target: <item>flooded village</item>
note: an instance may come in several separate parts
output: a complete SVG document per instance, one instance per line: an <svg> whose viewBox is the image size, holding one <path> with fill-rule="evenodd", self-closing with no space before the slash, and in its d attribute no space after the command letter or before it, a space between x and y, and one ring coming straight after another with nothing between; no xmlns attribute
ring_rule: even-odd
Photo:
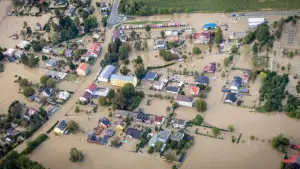
<svg viewBox="0 0 300 169"><path fill-rule="evenodd" d="M126 168L181 168L185 169L202 168L258 168L273 169L298 167L300 143L299 129L300 107L299 63L300 34L297 30L300 23L297 11L288 13L281 12L217 13L176 13L169 15L139 16L126 16L119 14L118 1L68 1L64 0L48 1L42 0L30 5L18 4L7 1L0 1L0 49L1 55L0 94L0 166L15 151L48 168Z"/></svg>

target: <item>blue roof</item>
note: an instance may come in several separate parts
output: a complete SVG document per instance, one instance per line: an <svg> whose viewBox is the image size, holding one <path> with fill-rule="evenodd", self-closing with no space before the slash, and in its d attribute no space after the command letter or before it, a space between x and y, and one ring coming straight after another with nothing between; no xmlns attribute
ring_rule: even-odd
<svg viewBox="0 0 300 169"><path fill-rule="evenodd" d="M52 88L48 87L47 86L44 90L45 94L46 92L48 96L49 94L49 96L53 94L54 92L54 90Z"/></svg>
<svg viewBox="0 0 300 169"><path fill-rule="evenodd" d="M196 83L201 84L203 84L208 85L209 83L209 77L205 76L196 76L194 79Z"/></svg>
<svg viewBox="0 0 300 169"><path fill-rule="evenodd" d="M229 100L233 102L234 102L238 99L237 98L235 93L228 93L226 96L225 100Z"/></svg>
<svg viewBox="0 0 300 169"><path fill-rule="evenodd" d="M182 153L178 161L178 162L182 163L184 161L186 154L185 152L183 155Z"/></svg>
<svg viewBox="0 0 300 169"><path fill-rule="evenodd" d="M58 128L63 131L67 126L67 122L64 120L63 120L59 122L57 126L57 128Z"/></svg>
<svg viewBox="0 0 300 169"><path fill-rule="evenodd" d="M102 71L100 75L99 74L99 78L103 78L108 79L109 78L116 68L115 66L111 65L107 65Z"/></svg>
<svg viewBox="0 0 300 169"><path fill-rule="evenodd" d="M97 138L93 133L89 133L88 136L88 141L90 142L94 142L98 139Z"/></svg>
<svg viewBox="0 0 300 169"><path fill-rule="evenodd" d="M127 128L126 132L125 130L126 135L130 135L132 138L139 139L141 136L143 132L143 131L137 129L131 128Z"/></svg>
<svg viewBox="0 0 300 169"><path fill-rule="evenodd" d="M147 73L143 78L142 80L153 80L151 81L155 80L156 77L157 79L158 73L154 72L147 72Z"/></svg>
<svg viewBox="0 0 300 169"><path fill-rule="evenodd" d="M137 114L137 118L138 120L147 121L149 120L149 115L143 112L142 111L140 108Z"/></svg>
<svg viewBox="0 0 300 169"><path fill-rule="evenodd" d="M242 82L242 78L238 76L235 76L232 81L232 86L234 86L238 88L241 86Z"/></svg>
<svg viewBox="0 0 300 169"><path fill-rule="evenodd" d="M48 60L46 64L48 65L52 65L50 66L54 67L56 66L56 60L52 59Z"/></svg>
<svg viewBox="0 0 300 169"><path fill-rule="evenodd" d="M107 129L105 132L105 136L106 135L110 137L112 137L115 133L115 131L111 129Z"/></svg>
<svg viewBox="0 0 300 169"><path fill-rule="evenodd" d="M203 28L205 30L212 29L216 29L217 25L216 23L208 23L204 25Z"/></svg>
<svg viewBox="0 0 300 169"><path fill-rule="evenodd" d="M167 86L165 89L165 91L176 92L178 93L180 89L179 87L175 86Z"/></svg>
<svg viewBox="0 0 300 169"><path fill-rule="evenodd" d="M99 123L102 123L108 127L108 125L109 127L111 123L110 120L105 117L101 118L99 121Z"/></svg>
<svg viewBox="0 0 300 169"><path fill-rule="evenodd" d="M99 144L104 145L108 142L109 136L105 135L105 136L101 138L101 137L98 138L96 142Z"/></svg>

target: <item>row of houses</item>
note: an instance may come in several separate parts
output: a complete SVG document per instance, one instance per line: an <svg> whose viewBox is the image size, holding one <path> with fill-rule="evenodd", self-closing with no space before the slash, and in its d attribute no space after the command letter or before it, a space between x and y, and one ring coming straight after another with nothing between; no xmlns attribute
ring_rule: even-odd
<svg viewBox="0 0 300 169"><path fill-rule="evenodd" d="M169 23L153 24L149 24L133 25L121 25L120 28L122 30L138 29L143 29L147 26L150 26L152 28L160 28L175 27L182 27L187 26L187 24L183 22L169 22Z"/></svg>
<svg viewBox="0 0 300 169"><path fill-rule="evenodd" d="M107 88L99 88L95 83L91 83L85 91L81 97L79 97L79 100L83 102L88 102L94 97L102 97L100 96L106 97L109 91L109 89Z"/></svg>

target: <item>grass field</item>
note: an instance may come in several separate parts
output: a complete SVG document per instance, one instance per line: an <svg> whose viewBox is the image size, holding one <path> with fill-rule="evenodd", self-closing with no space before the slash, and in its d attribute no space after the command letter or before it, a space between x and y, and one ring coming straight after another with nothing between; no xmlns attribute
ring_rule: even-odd
<svg viewBox="0 0 300 169"><path fill-rule="evenodd" d="M264 9L269 8L281 10L290 9L299 9L300 7L300 0L146 0L148 1L144 1L148 7L161 8L172 8L176 10L177 8L186 9L186 8L190 11L205 11L212 12L210 11L220 12L224 12L225 10L232 11L247 11Z"/></svg>

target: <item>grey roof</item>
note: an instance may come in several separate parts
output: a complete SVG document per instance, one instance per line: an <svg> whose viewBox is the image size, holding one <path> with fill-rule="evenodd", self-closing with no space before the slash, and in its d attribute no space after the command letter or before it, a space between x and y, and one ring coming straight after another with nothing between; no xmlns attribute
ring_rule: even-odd
<svg viewBox="0 0 300 169"><path fill-rule="evenodd" d="M143 80L153 80L151 81L155 80L155 79L158 75L158 73L154 72L147 72L145 76L144 75Z"/></svg>
<svg viewBox="0 0 300 169"><path fill-rule="evenodd" d="M172 122L174 124L181 125L185 125L186 124L186 120L178 119L173 119Z"/></svg>
<svg viewBox="0 0 300 169"><path fill-rule="evenodd" d="M232 86L234 86L238 88L241 86L242 82L242 78L238 76L235 76L232 81Z"/></svg>
<svg viewBox="0 0 300 169"><path fill-rule="evenodd" d="M178 93L180 89L179 87L175 86L167 86L165 89L165 91L174 92Z"/></svg>
<svg viewBox="0 0 300 169"><path fill-rule="evenodd" d="M171 132L172 131L166 130L162 131L161 130L157 137L158 140L168 140L170 138Z"/></svg>
<svg viewBox="0 0 300 169"><path fill-rule="evenodd" d="M177 95L177 99L175 100L179 101L188 102L193 102L194 98L194 97L183 95Z"/></svg>
<svg viewBox="0 0 300 169"><path fill-rule="evenodd" d="M184 133L179 132L175 132L171 135L170 139L174 141L181 141L183 139L184 135Z"/></svg>
<svg viewBox="0 0 300 169"><path fill-rule="evenodd" d="M55 71L50 70L48 71L47 71L45 75L47 76L56 77L54 78L64 79L67 74L67 73Z"/></svg>
<svg viewBox="0 0 300 169"><path fill-rule="evenodd" d="M82 95L84 96L81 96L87 100L91 99L92 98L92 94L87 91Z"/></svg>
<svg viewBox="0 0 300 169"><path fill-rule="evenodd" d="M142 111L140 108L137 114L137 117L136 117L138 120L147 121L149 120L149 115L143 112Z"/></svg>
<svg viewBox="0 0 300 169"><path fill-rule="evenodd" d="M116 68L115 66L111 65L107 65L102 71L100 75L99 74L99 78L102 78L109 79L109 78Z"/></svg>
<svg viewBox="0 0 300 169"><path fill-rule="evenodd" d="M73 13L74 13L76 8L74 7L73 7L71 8L67 11L68 16L69 15L73 15Z"/></svg>
<svg viewBox="0 0 300 169"><path fill-rule="evenodd" d="M157 140L157 134L154 134L149 141L149 146L154 145L156 144Z"/></svg>
<svg viewBox="0 0 300 169"><path fill-rule="evenodd" d="M122 75L112 74L110 78L112 80L120 80L129 81L133 81L135 77L136 76L128 76Z"/></svg>
<svg viewBox="0 0 300 169"><path fill-rule="evenodd" d="M130 111L118 109L116 109L115 115L118 116L126 117L130 117L136 119L137 117L137 113L132 112Z"/></svg>
<svg viewBox="0 0 300 169"><path fill-rule="evenodd" d="M196 83L202 84L206 84L207 86L209 83L209 78L206 76L196 76L194 79Z"/></svg>
<svg viewBox="0 0 300 169"><path fill-rule="evenodd" d="M225 102L226 100L229 101L234 102L238 99L237 98L235 93L229 93L226 95Z"/></svg>
<svg viewBox="0 0 300 169"><path fill-rule="evenodd" d="M49 59L51 60L48 60L46 64L53 66L52 67L56 66L57 61L53 59Z"/></svg>

